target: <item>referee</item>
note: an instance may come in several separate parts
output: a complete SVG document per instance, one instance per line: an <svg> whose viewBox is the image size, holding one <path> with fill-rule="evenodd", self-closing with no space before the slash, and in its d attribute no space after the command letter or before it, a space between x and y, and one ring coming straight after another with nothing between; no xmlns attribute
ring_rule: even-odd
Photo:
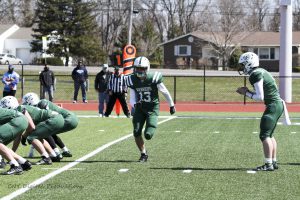
<svg viewBox="0 0 300 200"><path fill-rule="evenodd" d="M120 74L119 70L119 66L115 66L114 68L114 72L111 76L109 80L108 85L109 100L108 102L106 111L104 115L108 118L112 111L116 101L118 99L122 107L124 113L129 119L130 117L130 115L126 100L127 87L122 83L123 81L123 74Z"/></svg>

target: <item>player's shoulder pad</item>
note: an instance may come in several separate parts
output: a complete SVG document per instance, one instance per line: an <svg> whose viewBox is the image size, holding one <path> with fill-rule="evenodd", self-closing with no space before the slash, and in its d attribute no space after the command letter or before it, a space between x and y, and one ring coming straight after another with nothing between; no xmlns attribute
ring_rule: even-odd
<svg viewBox="0 0 300 200"><path fill-rule="evenodd" d="M158 84L162 82L162 76L161 72L154 71L156 72L152 72L152 83L154 83Z"/></svg>

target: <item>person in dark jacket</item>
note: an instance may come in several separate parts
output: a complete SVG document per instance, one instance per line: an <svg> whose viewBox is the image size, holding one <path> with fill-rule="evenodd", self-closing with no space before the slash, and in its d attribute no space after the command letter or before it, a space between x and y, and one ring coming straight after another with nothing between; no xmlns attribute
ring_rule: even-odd
<svg viewBox="0 0 300 200"><path fill-rule="evenodd" d="M98 92L98 98L99 104L98 106L99 116L103 117L104 113L104 103L106 107L109 99L109 96L107 90L108 83L110 76L111 72L108 69L108 64L103 64L102 70L96 75L95 82L94 86L96 91Z"/></svg>
<svg viewBox="0 0 300 200"><path fill-rule="evenodd" d="M82 93L82 97L83 103L87 103L87 98L86 93L87 85L88 73L86 68L83 64L82 61L79 61L77 66L73 69L72 74L72 78L74 81L74 94L73 103L77 103L77 99L79 88L81 88Z"/></svg>
<svg viewBox="0 0 300 200"><path fill-rule="evenodd" d="M51 71L47 65L45 65L44 70L41 72L39 77L42 88L41 97L41 99L44 99L46 97L46 93L48 93L49 99L49 101L53 102L53 93L54 89L55 77L54 73Z"/></svg>

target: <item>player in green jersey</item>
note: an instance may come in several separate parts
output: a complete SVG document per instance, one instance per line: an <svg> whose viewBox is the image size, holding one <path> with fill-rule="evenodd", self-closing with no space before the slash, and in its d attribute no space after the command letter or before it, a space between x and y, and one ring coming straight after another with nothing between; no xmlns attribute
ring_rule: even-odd
<svg viewBox="0 0 300 200"><path fill-rule="evenodd" d="M289 118L285 103L280 97L278 89L275 81L272 75L267 71L265 69L259 68L259 59L256 53L248 52L241 55L239 59L239 63L243 66L243 73L249 76L249 81L252 86L254 90L250 91L247 87L242 87L238 88L236 92L258 101L264 101L265 106L265 110L261 118L260 127L260 134L259 136L263 146L264 155L265 159L265 164L256 168L255 170L260 171L273 171L274 169L278 169L277 158L276 160L277 150L277 143L273 133L276 127L277 123L283 112L285 113L285 120L286 124L290 124Z"/></svg>
<svg viewBox="0 0 300 200"><path fill-rule="evenodd" d="M128 76L124 76L124 84L134 90L134 92L131 92L131 105L134 105L135 110L133 116L133 132L135 139L136 144L141 153L139 161L142 162L147 162L148 156L142 136L142 130L145 123L146 123L144 132L144 136L146 140L150 140L153 136L157 127L157 123L159 112L159 96L158 91L160 91L165 97L169 104L170 108L170 114L175 114L175 108L174 103L171 96L169 92L163 83L163 78L161 73L157 72L149 72L150 66L149 60L145 57L137 57L134 62L134 73Z"/></svg>
<svg viewBox="0 0 300 200"><path fill-rule="evenodd" d="M56 146L56 143L62 150L62 156L67 157L72 157L72 155L68 148L66 146L62 141L57 135L58 134L66 132L72 130L76 128L78 124L78 119L76 115L74 113L60 107L50 101L49 101L45 99L40 100L40 99L37 94L31 92L26 94L25 94L22 100L22 104L25 105L37 106L41 109L51 110L56 112L62 115L64 119L64 125L62 129L57 131L58 132L51 134L53 135L46 139L57 154L60 154L60 152Z"/></svg>
<svg viewBox="0 0 300 200"><path fill-rule="evenodd" d="M15 97L10 96L0 99L0 106L4 108L15 109L18 111L23 113L27 118L28 122L28 126L25 132L21 136L20 140L16 141L16 145L13 147L13 151L16 151L20 142L24 145L26 145L26 140L35 147L42 157L41 160L36 163L37 165L52 164L52 159L58 159L56 154L53 150L49 144L44 138L48 137L53 133L62 128L64 123L63 118L61 115L54 111L43 110L32 106L24 105L19 105ZM9 104L9 100L14 102L14 105Z"/></svg>
<svg viewBox="0 0 300 200"><path fill-rule="evenodd" d="M22 174L25 169L26 171L31 169L31 163L27 160L17 154L9 148L6 145L10 143L16 139L16 138L20 138L21 134L25 131L28 125L28 122L25 116L21 113L15 110L12 110L4 108L0 107L0 155L4 157L9 163L11 168L7 171L2 173L2 175L12 175L16 174L17 175ZM15 142L13 145L16 146Z"/></svg>

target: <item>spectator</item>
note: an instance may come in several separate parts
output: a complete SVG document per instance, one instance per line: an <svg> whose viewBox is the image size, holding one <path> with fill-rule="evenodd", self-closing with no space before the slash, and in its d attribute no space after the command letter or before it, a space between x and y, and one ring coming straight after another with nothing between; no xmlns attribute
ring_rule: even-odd
<svg viewBox="0 0 300 200"><path fill-rule="evenodd" d="M108 85L109 99L107 107L105 114L105 117L109 117L112 111L114 106L117 99L119 100L123 110L124 113L129 119L130 115L126 100L127 88L128 87L123 84L123 73L122 75L119 71L119 66L115 66L114 71L114 72L110 77Z"/></svg>
<svg viewBox="0 0 300 200"><path fill-rule="evenodd" d="M13 65L9 65L8 67L8 71L4 74L2 79L2 83L4 83L4 86L3 97L8 96L14 96L16 95L17 85L19 81L19 75L18 73L14 71L14 67Z"/></svg>
<svg viewBox="0 0 300 200"><path fill-rule="evenodd" d="M87 85L88 73L86 68L82 63L82 61L79 61L77 66L73 69L72 74L72 78L74 81L74 94L73 103L77 103L77 99L79 88L81 88L82 93L82 97L83 103L87 103L87 99L86 95Z"/></svg>
<svg viewBox="0 0 300 200"><path fill-rule="evenodd" d="M101 71L96 75L95 82L94 87L95 85L95 89L98 93L98 98L99 104L98 106L99 116L103 117L104 111L104 102L107 108L107 106L109 98L107 91L108 82L110 77L110 72L108 69L108 65L106 64L104 64Z"/></svg>
<svg viewBox="0 0 300 200"><path fill-rule="evenodd" d="M51 71L47 65L45 65L44 70L41 72L39 77L42 88L41 100L42 98L43 100L46 96L46 93L48 93L49 101L53 102L53 94L54 88L55 76L53 72Z"/></svg>

